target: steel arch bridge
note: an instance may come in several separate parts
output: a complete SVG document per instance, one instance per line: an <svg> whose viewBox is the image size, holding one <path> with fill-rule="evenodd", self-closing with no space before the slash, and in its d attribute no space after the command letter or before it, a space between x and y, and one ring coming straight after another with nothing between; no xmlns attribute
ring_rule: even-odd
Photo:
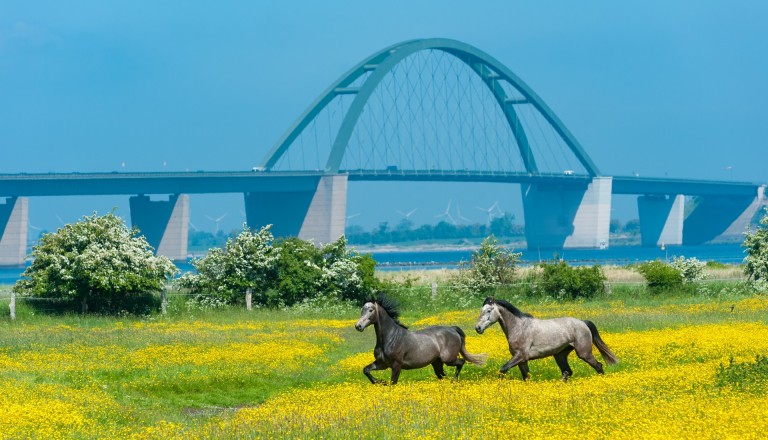
<svg viewBox="0 0 768 440"><path fill-rule="evenodd" d="M384 172L390 176L419 176L459 174L467 178L487 176L580 175L587 177L600 176L600 171L571 132L539 96L509 68L488 54L470 45L450 39L421 39L402 42L380 50L361 61L331 84L304 112L276 143L257 169L267 171L310 170L373 177ZM314 163L308 164L306 158L315 158Z"/></svg>
<svg viewBox="0 0 768 440"><path fill-rule="evenodd" d="M131 223L145 233L158 253L177 259L187 258L187 229L189 221L189 194L243 193L247 223L251 228L272 224L275 236L292 235L327 243L345 233L347 181L378 180L492 182L521 184L527 248L603 247L608 245L612 193L637 195L643 245L700 244L728 236L741 236L744 226L766 201L763 183L603 175L561 120L527 84L496 59L469 44L447 39L426 39L401 42L371 54L331 84L301 115L253 171L206 172L17 174L0 176L0 265L19 265L25 261L29 196L130 195ZM168 200L151 200L148 195L169 194ZM696 196L692 208L684 206L689 196Z"/></svg>

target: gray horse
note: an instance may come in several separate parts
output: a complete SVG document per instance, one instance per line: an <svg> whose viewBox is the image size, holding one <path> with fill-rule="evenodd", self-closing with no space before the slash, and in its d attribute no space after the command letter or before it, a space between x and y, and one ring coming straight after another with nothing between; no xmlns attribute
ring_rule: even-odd
<svg viewBox="0 0 768 440"><path fill-rule="evenodd" d="M500 373L504 374L512 367L519 366L523 379L527 381L529 370L527 361L550 356L554 357L562 373L562 380L566 381L573 373L568 363L567 358L570 352L575 350L578 357L586 362L600 374L604 373L602 364L596 360L592 353L592 344L594 344L608 365L616 364L618 360L601 338L594 323L569 317L541 320L521 311L508 302L488 297L484 302L475 330L481 335L490 325L498 322L506 336L512 358L501 367Z"/></svg>
<svg viewBox="0 0 768 440"><path fill-rule="evenodd" d="M444 365L456 366L454 379L458 379L461 370L466 361L478 365L484 365L486 356L469 354L465 348L465 335L461 328L453 326L432 326L413 332L397 320L399 315L395 303L381 295L378 299L368 299L362 307L360 320L354 326L360 333L371 324L375 327L376 341L374 352L375 361L364 368L363 372L372 383L383 382L375 380L370 371L391 368L391 383L396 384L402 369L415 369L432 365L434 372L439 379L445 378Z"/></svg>

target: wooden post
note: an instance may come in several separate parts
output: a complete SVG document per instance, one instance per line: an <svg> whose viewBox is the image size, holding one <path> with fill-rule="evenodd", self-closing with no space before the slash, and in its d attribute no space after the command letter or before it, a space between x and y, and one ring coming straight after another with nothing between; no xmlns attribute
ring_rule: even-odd
<svg viewBox="0 0 768 440"><path fill-rule="evenodd" d="M168 304L167 297L167 291L168 287L167 286L162 289L161 294L161 311L162 315L166 315L167 313Z"/></svg>
<svg viewBox="0 0 768 440"><path fill-rule="evenodd" d="M246 307L248 311L252 310L252 292L251 288L248 288L246 291Z"/></svg>
<svg viewBox="0 0 768 440"><path fill-rule="evenodd" d="M432 282L431 287L431 295L433 300L436 299L437 295L437 284L436 282Z"/></svg>
<svg viewBox="0 0 768 440"><path fill-rule="evenodd" d="M15 320L16 318L16 295L14 291L11 291L10 304L9 306L10 310L10 316L11 320Z"/></svg>

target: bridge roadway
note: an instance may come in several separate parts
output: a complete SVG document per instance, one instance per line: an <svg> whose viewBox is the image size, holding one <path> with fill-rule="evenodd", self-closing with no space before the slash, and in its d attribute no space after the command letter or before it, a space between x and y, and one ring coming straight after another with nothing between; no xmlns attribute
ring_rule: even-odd
<svg viewBox="0 0 768 440"><path fill-rule="evenodd" d="M425 170L399 170L393 167L385 170L341 170L337 173L325 173L321 171L247 171L193 172L0 174L0 212L0 265L19 265L26 259L26 245L29 197L60 196L129 195L131 224L141 230L157 253L178 260L186 259L190 194L243 193L247 224L257 228L271 223L274 236L295 236L327 244L344 234L345 225L347 182L352 181L475 182L521 184L528 248L604 248L609 241L611 194L637 195L642 244L651 246L660 244L699 244L727 236L740 236L751 218L764 202L764 185L748 182L615 176L593 176L564 173L557 174ZM685 196L699 196L689 213L685 213ZM168 195L168 200L153 200L148 195Z"/></svg>
<svg viewBox="0 0 768 440"><path fill-rule="evenodd" d="M95 173L42 173L0 174L0 197L157 194L188 194L241 193L271 191L315 191L319 178L326 174L320 171L295 172L263 171L197 171L193 172ZM591 175L528 173L425 170L341 170L339 174L346 174L349 181L475 182L550 185L571 188L586 187L592 180ZM622 176L613 176L611 193L616 194L657 195L684 194L690 196L753 196L762 184L749 182Z"/></svg>

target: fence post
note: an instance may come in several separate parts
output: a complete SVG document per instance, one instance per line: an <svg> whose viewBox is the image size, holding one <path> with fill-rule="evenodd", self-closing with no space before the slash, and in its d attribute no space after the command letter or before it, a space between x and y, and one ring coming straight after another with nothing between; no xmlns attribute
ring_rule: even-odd
<svg viewBox="0 0 768 440"><path fill-rule="evenodd" d="M436 299L437 293L437 283L433 281L431 285L431 296L433 300Z"/></svg>
<svg viewBox="0 0 768 440"><path fill-rule="evenodd" d="M246 291L246 307L248 311L252 310L252 292L251 288L248 288Z"/></svg>
<svg viewBox="0 0 768 440"><path fill-rule="evenodd" d="M161 311L162 315L166 315L167 313L168 304L167 297L167 293L168 287L166 286L162 289L161 294Z"/></svg>
<svg viewBox="0 0 768 440"><path fill-rule="evenodd" d="M16 293L13 291L11 291L10 304L9 303L10 312L10 316L11 320L15 320L16 318Z"/></svg>

